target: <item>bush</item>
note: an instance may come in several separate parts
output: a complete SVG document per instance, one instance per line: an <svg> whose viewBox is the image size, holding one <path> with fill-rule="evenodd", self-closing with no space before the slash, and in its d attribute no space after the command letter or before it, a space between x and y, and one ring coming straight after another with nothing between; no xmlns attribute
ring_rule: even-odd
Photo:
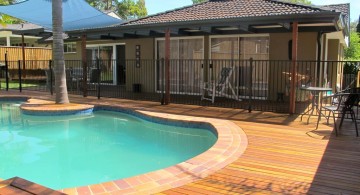
<svg viewBox="0 0 360 195"><path fill-rule="evenodd" d="M344 65L344 74L357 74L357 73L359 70L359 64L355 62L346 62Z"/></svg>

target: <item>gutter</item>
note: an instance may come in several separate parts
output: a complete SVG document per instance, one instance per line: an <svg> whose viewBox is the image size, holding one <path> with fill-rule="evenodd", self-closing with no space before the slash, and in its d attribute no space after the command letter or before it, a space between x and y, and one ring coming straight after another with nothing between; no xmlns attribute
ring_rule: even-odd
<svg viewBox="0 0 360 195"><path fill-rule="evenodd" d="M283 23L297 21L300 23L303 22L307 22L311 23L318 22L332 22L339 17L340 12L322 12L320 13L294 14L288 15L259 16L230 18L211 19L205 20L200 20L180 21L159 23L126 25L122 26L123 25L102 28L90 29L82 29L70 31L66 32L70 35L94 34L109 33L140 30L162 30L166 28L188 28L192 26L224 26L225 23L227 26L232 25L247 24L252 25L274 23Z"/></svg>

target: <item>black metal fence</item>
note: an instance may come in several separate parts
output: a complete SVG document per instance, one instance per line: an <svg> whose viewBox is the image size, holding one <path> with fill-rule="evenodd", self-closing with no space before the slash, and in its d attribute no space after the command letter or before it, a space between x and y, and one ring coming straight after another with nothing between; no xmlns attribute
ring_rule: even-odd
<svg viewBox="0 0 360 195"><path fill-rule="evenodd" d="M66 60L66 82L69 94L130 99L163 102L166 96L166 86L169 85L170 99L171 103L189 104L205 106L213 106L277 112L289 112L290 80L295 79L296 87L295 91L296 107L297 114L303 112L310 103L311 94L300 89L305 86L333 87L333 92L343 89L345 80L342 75L343 65L348 62L340 61L298 61L296 68L297 76L293 79L291 75L292 67L292 61L238 60L170 60L168 68L164 59L159 60L95 60L84 63L80 60ZM50 93L54 91L56 73L51 61L7 61L1 63L0 86L2 90L10 89L42 91ZM356 76L345 82L356 86Z"/></svg>

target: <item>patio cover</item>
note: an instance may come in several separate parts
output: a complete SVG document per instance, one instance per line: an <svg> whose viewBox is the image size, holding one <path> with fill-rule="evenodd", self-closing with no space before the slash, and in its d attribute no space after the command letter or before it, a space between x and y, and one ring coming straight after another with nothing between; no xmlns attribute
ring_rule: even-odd
<svg viewBox="0 0 360 195"><path fill-rule="evenodd" d="M112 17L92 7L84 0L63 0L63 31L97 28L104 27L122 23L122 20ZM16 4L4 6L0 6L0 13L6 14L26 21L35 24L42 26L46 29L52 30L52 0L26 0Z"/></svg>

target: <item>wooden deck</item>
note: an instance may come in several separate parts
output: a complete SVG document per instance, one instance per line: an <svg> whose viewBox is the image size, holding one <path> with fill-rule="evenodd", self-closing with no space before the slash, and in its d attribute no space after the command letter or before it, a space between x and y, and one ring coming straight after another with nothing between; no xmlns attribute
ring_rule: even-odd
<svg viewBox="0 0 360 195"><path fill-rule="evenodd" d="M72 102L89 103L99 101L120 104L126 107L130 107L149 111L221 118L227 119L232 121L243 129L247 135L249 144L245 152L240 158L223 169L199 181L158 193L162 195L193 194L360 194L360 138L355 136L354 126L352 122L346 121L341 131L340 136L336 137L332 131L332 125L321 124L319 129L315 130L315 118L310 120L309 126L300 121L298 115L293 115L259 112L249 113L245 110L172 104L168 106L162 106L157 103L126 100L108 99L82 98L78 96L71 96ZM2 94L19 94L11 92L6 93L2 91ZM48 99L49 97L44 94L41 98Z"/></svg>

